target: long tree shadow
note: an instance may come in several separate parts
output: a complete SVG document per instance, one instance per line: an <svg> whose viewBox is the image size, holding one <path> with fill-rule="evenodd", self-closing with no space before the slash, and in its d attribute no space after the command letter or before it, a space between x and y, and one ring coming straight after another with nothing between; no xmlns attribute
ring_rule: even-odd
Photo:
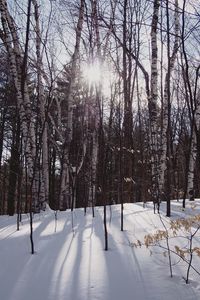
<svg viewBox="0 0 200 300"><path fill-rule="evenodd" d="M72 232L70 244L68 244L68 248L64 247L62 248L66 248L64 256L60 251L55 262L54 269L52 275L52 279L51 279L54 283L52 287L52 291L51 294L54 295L52 299L54 299L59 296L59 299L76 299L76 294L79 290L78 286L79 280L78 281L80 267L82 258L82 238L84 230L85 230L86 218L81 216L80 221L77 225L75 234ZM61 259L61 260L58 267L58 261Z"/></svg>
<svg viewBox="0 0 200 300"><path fill-rule="evenodd" d="M148 293L146 293L142 273L140 269L139 263L136 256L131 258L132 253L126 242L122 243L118 243L113 237L112 232L114 229L118 231L118 236L125 234L120 232L119 224L115 223L116 224L112 224L112 228L109 234L109 250L104 252L103 254L105 261L107 278L105 284L107 291L108 298L105 300L120 299L130 300L135 299L148 299ZM95 234L98 236L102 243L102 252L104 247L104 240L103 223L101 229L100 225L95 227ZM141 288L134 289L135 284L141 286Z"/></svg>
<svg viewBox="0 0 200 300"><path fill-rule="evenodd" d="M75 219L75 235L72 231L71 224L71 212L63 213L58 216L61 225L58 232L54 233L53 218L53 214L42 219L40 223L36 224L34 235L36 244L38 250L36 254L31 256L27 251L27 246L29 243L26 236L16 234L5 243L1 249L4 253L6 262L1 263L5 272L10 272L9 276L5 274L5 277L11 279L0 288L0 298L4 300L33 300L37 299L54 300L56 299L61 300L67 299L74 300L95 300L93 299L114 300L122 299L127 300L138 299L153 300L160 300L161 294L157 295L146 292L156 288L160 284L151 269L152 263L146 253L142 258L141 249L133 249L130 244L130 231L120 232L120 224L119 211L115 210L109 228L109 251L104 252L104 237L102 209L97 209L95 219L90 215L84 216L82 210L77 210ZM131 216L127 214L125 217L125 228L127 221L131 229L135 221L135 215ZM15 255L6 256L6 247L13 247L19 257L17 257L17 262ZM163 292L167 293L168 281L161 283ZM192 292L188 290L181 294L187 293L189 299L198 299L194 297L190 298ZM4 273L0 272L0 284L3 284ZM143 218L139 218L140 222L144 222ZM147 223L142 225L148 227ZM166 295L166 300L170 298ZM141 226L138 222L137 226Z"/></svg>
<svg viewBox="0 0 200 300"><path fill-rule="evenodd" d="M36 294L38 294L37 300L44 292L44 288L47 288L46 292L48 295L48 288L50 285L50 279L53 272L56 258L62 246L63 242L63 238L64 232L68 233L70 226L69 222L65 219L65 224L62 231L57 234L52 232L51 238L45 241L45 245L40 249L39 239L42 243L41 234L52 220L52 216L43 219L41 223L36 228L34 232L35 243L38 245L39 250L35 255L31 255L25 251L22 247L25 240L26 247L28 242L27 237L21 236L16 236L12 239L13 247L22 257L19 258L19 263L22 265L18 265L18 260L17 263L14 254L10 261L10 270L6 272L10 271L11 275L10 277L13 278L13 284L9 283L9 289L3 289L6 295L2 299L10 300L13 299L17 299L21 300L24 299L35 300ZM21 247L23 249L19 249L19 244ZM16 244L18 246L16 249ZM56 244L55 241L55 237L56 239Z"/></svg>

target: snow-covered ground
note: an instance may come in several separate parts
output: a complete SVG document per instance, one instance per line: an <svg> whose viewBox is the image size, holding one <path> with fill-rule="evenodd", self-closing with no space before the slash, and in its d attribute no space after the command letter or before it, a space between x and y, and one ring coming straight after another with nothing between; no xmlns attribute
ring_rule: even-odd
<svg viewBox="0 0 200 300"><path fill-rule="evenodd" d="M112 217L110 221L110 207L107 208L108 216L109 251L104 251L103 211L99 206L95 210L95 218L93 219L90 209L85 217L83 209L77 209L74 213L74 232L72 232L71 221L71 212L58 212L58 221L55 229L54 212L49 210L39 215L34 215L34 238L36 254L30 255L30 248L28 215L23 215L20 231L16 231L16 217L0 216L0 300L7 300L134 300L180 300L191 300L200 299L200 277L192 270L190 284L186 284L183 278L186 272L183 261L173 256L173 278L170 277L167 257L163 256L163 251L159 248L152 248L152 255L146 247L136 248L131 245L138 240L142 241L145 234L152 233L159 228L163 229L159 216L153 214L152 204L147 203L145 210L140 202L135 204L126 204L124 210L124 232L120 232L120 206L112 206ZM185 211L181 211L181 202L172 201L172 217L182 217L189 214L200 213L200 201L197 200L195 209L191 208L191 203L187 202L187 207ZM161 207L161 214L166 223L170 221L165 216L165 202ZM195 266L200 271L200 258L195 258ZM195 241L200 246L200 237L198 236Z"/></svg>

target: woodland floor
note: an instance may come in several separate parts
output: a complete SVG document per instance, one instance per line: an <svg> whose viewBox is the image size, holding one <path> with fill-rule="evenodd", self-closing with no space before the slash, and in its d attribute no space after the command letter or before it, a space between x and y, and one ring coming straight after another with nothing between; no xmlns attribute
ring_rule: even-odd
<svg viewBox="0 0 200 300"><path fill-rule="evenodd" d="M135 248L133 244L138 240L142 242L145 234L152 233L159 229L163 229L159 216L153 213L152 204L147 202L145 209L142 203L134 204L125 204L124 213L124 231L120 232L120 205L115 205L107 208L109 243L109 250L104 252L103 209L98 206L95 210L95 218L93 218L89 208L85 217L83 209L76 209L73 214L74 222L74 232L72 232L71 219L71 212L58 212L56 225L54 218L54 212L49 209L42 213L34 216L34 231L35 255L30 255L29 226L29 215L23 215L20 231L16 231L16 217L0 216L0 300L119 300L180 300L195 300L200 299L200 277L191 270L190 283L186 285L184 278L186 274L186 265L176 256L172 257L173 267L173 279L169 273L168 259L161 248L155 247L150 250L144 246ZM181 202L172 201L172 218L183 217L193 214L200 213L200 200L195 200L195 203L187 202L185 212L181 208ZM161 204L161 216L167 226L169 219L165 217L165 203ZM200 272L200 257L194 257L194 265ZM200 245L200 236L198 235L194 242ZM176 238L172 243L183 243Z"/></svg>

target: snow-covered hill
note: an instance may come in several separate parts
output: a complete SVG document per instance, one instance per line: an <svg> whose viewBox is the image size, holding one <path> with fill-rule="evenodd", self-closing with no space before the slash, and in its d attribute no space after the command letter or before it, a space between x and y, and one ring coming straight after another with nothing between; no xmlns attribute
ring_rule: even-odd
<svg viewBox="0 0 200 300"><path fill-rule="evenodd" d="M34 238L36 254L30 255L29 226L28 215L23 215L20 231L16 231L16 217L0 216L0 300L7 300L134 300L180 300L195 300L200 299L200 277L192 270L190 284L186 285L184 279L186 269L184 263L177 257L173 256L173 279L169 273L168 258L163 255L163 251L158 247L152 249L152 253L145 247L132 247L137 240L142 241L145 234L152 233L159 228L163 229L159 216L153 214L152 204L147 203L145 210L140 202L135 204L126 204L124 210L124 232L120 232L120 206L112 206L112 214L110 219L110 207L107 208L108 216L109 251L104 252L103 210L99 206L95 210L95 218L93 219L89 208L86 217L82 208L74 211L74 232L72 232L71 221L71 212L58 212L58 220L56 225L54 219L54 212L49 209L45 212L34 216ZM184 212L181 208L181 202L172 201L172 217L176 218L192 214L200 213L200 201L196 200L196 208L191 207L191 203L187 202L187 207ZM161 214L166 225L169 221L165 216L165 202L161 206ZM200 258L196 257L195 267L200 271ZM200 237L196 236L195 241L200 246Z"/></svg>

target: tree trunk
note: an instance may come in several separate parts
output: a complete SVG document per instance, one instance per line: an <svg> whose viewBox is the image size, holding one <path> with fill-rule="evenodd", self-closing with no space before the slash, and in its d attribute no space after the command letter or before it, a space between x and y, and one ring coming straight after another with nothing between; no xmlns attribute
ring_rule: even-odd
<svg viewBox="0 0 200 300"><path fill-rule="evenodd" d="M170 145L171 123L171 112L170 89L170 80L171 74L173 70L178 51L179 43L179 31L178 4L178 0L176 0L175 3L175 13L174 17L175 21L175 38L173 50L171 57L169 52L168 55L168 69L165 78L164 92L163 101L163 109L162 107L163 112L162 116L163 118L162 123L161 142L160 149L161 147L161 154L159 168L159 189L160 193L165 192L165 185L164 187L165 179L165 171L168 169L169 173L170 171L170 166L167 168L167 162L169 162L170 158ZM169 39L169 28L168 29L168 41ZM168 192L167 198L171 197L170 196ZM168 45L168 49L170 49L170 45ZM168 156L167 154L168 151ZM168 26L169 27L169 23Z"/></svg>
<svg viewBox="0 0 200 300"><path fill-rule="evenodd" d="M152 188L151 192L152 200L157 203L159 200L159 195L158 164L158 143L157 145L158 137L157 110L158 88L158 61L157 32L158 18L160 2L159 0L154 0L154 4L152 21L151 28L151 52L152 50L151 57L151 96L149 100L149 105L150 127L150 143L151 153L152 175Z"/></svg>
<svg viewBox="0 0 200 300"><path fill-rule="evenodd" d="M18 118L17 122L13 121L13 140L11 149L10 166L9 176L8 193L8 200L7 198L8 204L8 215L12 216L17 211L15 211L16 193L17 185L17 181L20 171L20 144L20 122Z"/></svg>

